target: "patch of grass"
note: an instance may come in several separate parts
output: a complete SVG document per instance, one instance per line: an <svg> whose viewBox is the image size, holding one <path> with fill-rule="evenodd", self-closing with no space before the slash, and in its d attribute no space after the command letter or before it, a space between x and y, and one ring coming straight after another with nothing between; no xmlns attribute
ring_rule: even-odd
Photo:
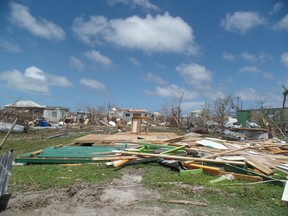
<svg viewBox="0 0 288 216"><path fill-rule="evenodd" d="M38 165L18 166L14 166L12 170L12 174L11 178L9 182L10 184L8 189L10 193L22 191L22 192L34 190L40 190L63 187L72 184L77 181L81 181L95 183L110 183L112 179L118 177L120 173L116 172L102 164L82 164L79 166L64 166L58 165L52 164L54 165Z"/></svg>
<svg viewBox="0 0 288 216"><path fill-rule="evenodd" d="M202 213L205 212L208 214L219 215L285 215L288 211L288 206L281 202L281 198L284 188L270 184L261 184L249 185L242 181L225 181L214 184L209 183L209 181L218 178L217 176L212 176L204 174L189 175L183 176L176 172L156 164L145 165L145 174L143 177L143 181L147 186L161 191L164 195L163 199L194 200L207 203L213 211L201 208ZM192 207L186 206L184 207L192 210ZM167 184L172 181L174 184ZM195 208L193 205L193 210L195 213ZM181 183L183 184L177 184L175 182Z"/></svg>

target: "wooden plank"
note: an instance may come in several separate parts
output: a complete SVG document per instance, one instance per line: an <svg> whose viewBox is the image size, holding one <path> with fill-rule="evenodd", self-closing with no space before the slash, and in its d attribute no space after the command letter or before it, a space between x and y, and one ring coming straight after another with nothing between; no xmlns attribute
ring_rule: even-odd
<svg viewBox="0 0 288 216"><path fill-rule="evenodd" d="M200 202L185 200L170 200L167 202L175 204L183 204L187 205L188 204L192 205L205 206L206 208L207 204L205 203Z"/></svg>
<svg viewBox="0 0 288 216"><path fill-rule="evenodd" d="M7 132L0 145L0 150L1 150L4 144L12 131L18 120L18 118L15 118L14 122L12 123L11 127L8 132Z"/></svg>
<svg viewBox="0 0 288 216"><path fill-rule="evenodd" d="M268 156L279 161L282 161L287 163L288 161L288 156L277 156L272 155Z"/></svg>
<svg viewBox="0 0 288 216"><path fill-rule="evenodd" d="M92 161L104 161L117 160L132 159L136 159L139 157L131 156L113 156L109 157L96 157L92 158Z"/></svg>
<svg viewBox="0 0 288 216"><path fill-rule="evenodd" d="M44 150L38 150L30 153L30 157L33 157L44 152Z"/></svg>
<svg viewBox="0 0 288 216"><path fill-rule="evenodd" d="M288 182L286 181L284 190L282 195L282 199L281 200L285 202L288 202Z"/></svg>
<svg viewBox="0 0 288 216"><path fill-rule="evenodd" d="M187 161L191 161L206 162L220 164L231 164L243 166L245 165L245 162L234 161L220 160L209 159L197 158L183 156L171 155L158 154L146 153L135 152L121 151L116 151L123 154L124 154L140 156L149 157L163 158L170 159L182 160Z"/></svg>
<svg viewBox="0 0 288 216"><path fill-rule="evenodd" d="M268 167L257 162L257 161L250 158L251 159L246 159L245 162L249 165L257 169L263 173L269 176L270 174L271 176L274 172L273 170Z"/></svg>
<svg viewBox="0 0 288 216"><path fill-rule="evenodd" d="M261 174L254 172L250 170L245 169L240 167L228 164L225 164L225 169L226 171L235 173L240 174L251 175L255 176L259 176L263 178L263 181L268 181L268 183L276 185L283 186L283 181L278 179L275 179L271 177Z"/></svg>
<svg viewBox="0 0 288 216"><path fill-rule="evenodd" d="M112 162L112 163L114 167L118 167L122 166L131 160L129 159L123 159L119 160L116 160Z"/></svg>
<svg viewBox="0 0 288 216"><path fill-rule="evenodd" d="M244 146L246 147L242 147L237 149L229 150L222 152L207 156L201 158L214 158L218 156L222 156L225 155L239 151L244 150L248 148L251 148L251 146Z"/></svg>
<svg viewBox="0 0 288 216"><path fill-rule="evenodd" d="M219 175L233 174L232 175L236 178L234 179L238 179L243 180L256 182L263 181L263 178L259 176L247 175L243 174L239 174L231 172L219 171Z"/></svg>
<svg viewBox="0 0 288 216"><path fill-rule="evenodd" d="M193 163L190 163L184 162L184 166L191 169L203 169L204 172L210 170L210 171L219 172L220 170L220 168L209 166L202 165Z"/></svg>
<svg viewBox="0 0 288 216"><path fill-rule="evenodd" d="M182 150L186 147L185 146L182 146L178 147L171 149L165 151L160 153L161 154L168 154L175 153L180 150Z"/></svg>

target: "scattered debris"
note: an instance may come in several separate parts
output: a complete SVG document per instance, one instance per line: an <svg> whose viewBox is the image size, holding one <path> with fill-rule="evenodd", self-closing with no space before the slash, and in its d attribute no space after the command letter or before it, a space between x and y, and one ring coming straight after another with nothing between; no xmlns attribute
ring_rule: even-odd
<svg viewBox="0 0 288 216"><path fill-rule="evenodd" d="M255 182L260 181L267 181L274 184L283 186L283 181L273 178L274 173L280 171L287 176L288 147L285 142L277 142L273 139L262 139L239 141L232 141L199 136L194 133L190 133L182 136L178 136L173 133L150 133L139 135L129 132L119 132L112 135L101 135L91 134L75 139L73 143L65 146L59 145L24 154L15 158L15 162L26 163L53 163L68 164L108 162L107 165L112 166L119 169L125 166L141 163L157 162L161 165L168 167L182 175L202 173L218 176L214 183L218 182L219 180L238 179ZM265 132L265 130L257 128L249 128L248 132Z"/></svg>

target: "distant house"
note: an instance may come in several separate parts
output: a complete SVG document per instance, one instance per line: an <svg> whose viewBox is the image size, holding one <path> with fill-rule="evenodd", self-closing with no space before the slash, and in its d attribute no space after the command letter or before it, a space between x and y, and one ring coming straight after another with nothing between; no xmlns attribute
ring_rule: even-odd
<svg viewBox="0 0 288 216"><path fill-rule="evenodd" d="M43 117L49 122L54 123L58 123L60 119L64 119L69 111L69 108L64 107L60 106L45 106L45 109L43 111Z"/></svg>
<svg viewBox="0 0 288 216"><path fill-rule="evenodd" d="M16 102L5 105L4 106L3 111L18 113L22 118L33 120L42 116L43 116L43 112L46 106L40 105L32 101L18 101Z"/></svg>
<svg viewBox="0 0 288 216"><path fill-rule="evenodd" d="M109 111L108 115L110 119L121 119L127 122L131 121L132 119L132 117L150 117L150 115L147 110L143 109L119 109L111 108Z"/></svg>
<svg viewBox="0 0 288 216"><path fill-rule="evenodd" d="M44 117L48 122L55 123L59 122L60 118L64 118L65 117L67 112L69 112L69 109L64 107L58 106L52 106L40 105L32 101L17 101L17 102L5 105L3 110L6 110L12 112L16 112L18 113L18 117L28 120L35 120L35 119Z"/></svg>

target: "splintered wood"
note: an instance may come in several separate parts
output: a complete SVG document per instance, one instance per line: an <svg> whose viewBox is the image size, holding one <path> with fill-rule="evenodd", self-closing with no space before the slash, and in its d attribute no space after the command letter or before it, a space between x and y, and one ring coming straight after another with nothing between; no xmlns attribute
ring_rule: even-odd
<svg viewBox="0 0 288 216"><path fill-rule="evenodd" d="M98 135L92 134L76 139L71 145L80 146L93 145L103 145L120 146L119 150L115 150L110 152L104 152L107 154L99 159L96 151L94 155L97 156L92 159L93 162L100 161L110 161L109 164L115 167L122 167L128 164L135 164L150 161L156 161L150 159L162 159L170 161L174 160L182 163L183 167L187 170L191 170L190 174L195 173L192 170L202 170L196 173L202 173L219 176L228 175L232 175L234 179L238 179L255 182L270 179L275 172L281 172L287 175L287 171L283 170L279 164L288 164L288 147L286 144L276 143L272 140L268 140L262 141L258 140L242 141L229 141L221 139L208 138L198 134L187 134L182 136L178 136L174 133L155 133L151 132L147 134L138 134L120 132L112 135ZM37 155L38 152L34 152L33 155ZM228 165L231 165L229 169L226 169ZM229 170L235 165L235 169Z"/></svg>

